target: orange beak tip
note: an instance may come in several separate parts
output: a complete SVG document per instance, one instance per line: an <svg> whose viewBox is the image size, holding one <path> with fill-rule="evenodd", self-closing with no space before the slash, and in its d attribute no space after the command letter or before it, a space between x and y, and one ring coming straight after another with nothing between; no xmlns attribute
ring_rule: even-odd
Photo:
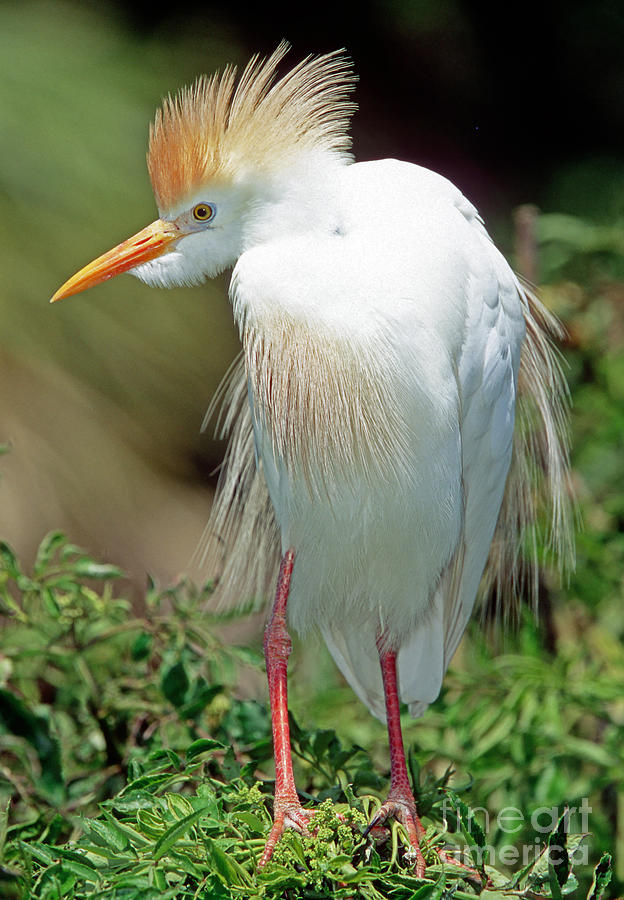
<svg viewBox="0 0 624 900"><path fill-rule="evenodd" d="M170 244L180 239L181 233L172 223L158 220L135 235L90 263L65 282L55 293L50 300L50 304L77 293L129 270L162 254Z"/></svg>

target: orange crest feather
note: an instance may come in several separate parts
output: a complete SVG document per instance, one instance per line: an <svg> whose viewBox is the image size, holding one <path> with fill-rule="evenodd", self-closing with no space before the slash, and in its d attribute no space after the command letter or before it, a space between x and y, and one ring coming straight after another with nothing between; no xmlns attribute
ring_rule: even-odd
<svg viewBox="0 0 624 900"><path fill-rule="evenodd" d="M199 77L194 84L165 99L151 127L147 163L159 210L165 211L182 201L210 179L228 180L241 171L270 171L282 166L305 150L323 150L346 156L351 142L347 130L355 105L347 99L356 82L350 61L339 51L316 57L308 57L278 80L276 76L277 67L289 49L288 42L282 42L268 59L252 58L236 84L236 69L229 66L220 74Z"/></svg>

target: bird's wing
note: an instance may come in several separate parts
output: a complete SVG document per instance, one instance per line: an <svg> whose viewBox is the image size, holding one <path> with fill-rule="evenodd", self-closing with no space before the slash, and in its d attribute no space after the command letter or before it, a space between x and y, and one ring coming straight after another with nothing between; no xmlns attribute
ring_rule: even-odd
<svg viewBox="0 0 624 900"><path fill-rule="evenodd" d="M568 394L553 338L561 337L561 327L529 288L518 283L502 257L489 245L491 278L474 279L469 294L465 339L456 363L456 380L461 403L462 455L465 510L462 533L458 546L435 592L427 619L407 637L398 654L399 693L413 716L421 716L438 695L445 672L460 641L472 611L479 586L485 596L492 595L498 607L513 608L519 591L535 590L536 550L526 556L522 552L540 509L551 519L546 539L562 571L574 569L574 495L569 482L567 423ZM383 689L373 636L327 626L322 629L333 656L356 693L378 718L385 721Z"/></svg>
<svg viewBox="0 0 624 900"><path fill-rule="evenodd" d="M475 231L470 275L464 289L466 317L463 341L455 360L455 378L460 414L462 478L464 509L462 529L456 548L434 592L426 618L406 636L399 650L397 661L400 696L415 716L421 715L439 694L444 674L464 632L473 608L500 511L513 449L514 421L520 353L525 328L523 300L516 279L508 265L492 244L479 222L472 223ZM341 622L327 622L321 627L331 653L353 689L379 719L385 720L385 708L374 634L363 635L362 629L344 628Z"/></svg>
<svg viewBox="0 0 624 900"><path fill-rule="evenodd" d="M398 674L402 699L409 704L412 715L421 715L433 697L437 696L443 676L460 641L472 611L498 519L512 455L520 351L524 334L524 312L518 284L508 265L483 232L483 266L474 266L466 292L467 308L465 337L456 365L456 377L460 403L464 505L463 529L456 551L436 590L429 619L414 631L398 654ZM437 666L438 692L430 684L425 692L422 683L428 659L438 654L442 663Z"/></svg>

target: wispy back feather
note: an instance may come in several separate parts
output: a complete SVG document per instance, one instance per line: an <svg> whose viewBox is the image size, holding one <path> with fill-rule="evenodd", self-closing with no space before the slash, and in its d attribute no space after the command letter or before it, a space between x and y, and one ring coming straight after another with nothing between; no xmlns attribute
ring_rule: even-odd
<svg viewBox="0 0 624 900"><path fill-rule="evenodd" d="M279 531L265 481L259 463L255 457L252 421L248 398L244 358L242 352L230 366L205 416L203 429L207 427L216 411L220 408L215 435L220 439L228 438L228 444L209 521L197 552L200 564L206 568L216 580L215 601L220 608L228 609L250 604L261 606L270 595L275 583L280 560L280 542Z"/></svg>

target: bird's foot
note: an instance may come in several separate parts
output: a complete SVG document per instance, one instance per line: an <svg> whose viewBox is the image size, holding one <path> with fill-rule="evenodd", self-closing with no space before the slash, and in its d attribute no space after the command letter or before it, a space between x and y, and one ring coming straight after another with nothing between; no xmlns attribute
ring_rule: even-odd
<svg viewBox="0 0 624 900"><path fill-rule="evenodd" d="M274 823L268 838L261 858L259 862L259 868L263 868L270 859L277 844L286 829L292 829L309 837L308 825L315 812L314 810L305 810L298 801L286 804L280 808L276 808L274 815Z"/></svg>
<svg viewBox="0 0 624 900"><path fill-rule="evenodd" d="M381 827L388 818L394 818L402 824L407 832L411 847L406 853L406 859L414 864L415 873L418 878L424 878L426 866L420 846L420 840L425 831L417 814L415 803L410 799L390 796L377 812L370 822L364 835L381 831Z"/></svg>
<svg viewBox="0 0 624 900"><path fill-rule="evenodd" d="M416 877L424 877L426 866L420 846L420 839L424 836L425 832L416 811L415 804L408 800L389 798L380 808L370 822L366 830L365 835L371 834L374 838L387 840L388 830L382 826L388 818L395 818L404 825L408 834L411 846L405 855L406 859L414 863ZM444 848L436 847L434 849L443 864L451 865L462 870L466 879L483 886L483 879L478 870L467 865L454 856L452 852Z"/></svg>

